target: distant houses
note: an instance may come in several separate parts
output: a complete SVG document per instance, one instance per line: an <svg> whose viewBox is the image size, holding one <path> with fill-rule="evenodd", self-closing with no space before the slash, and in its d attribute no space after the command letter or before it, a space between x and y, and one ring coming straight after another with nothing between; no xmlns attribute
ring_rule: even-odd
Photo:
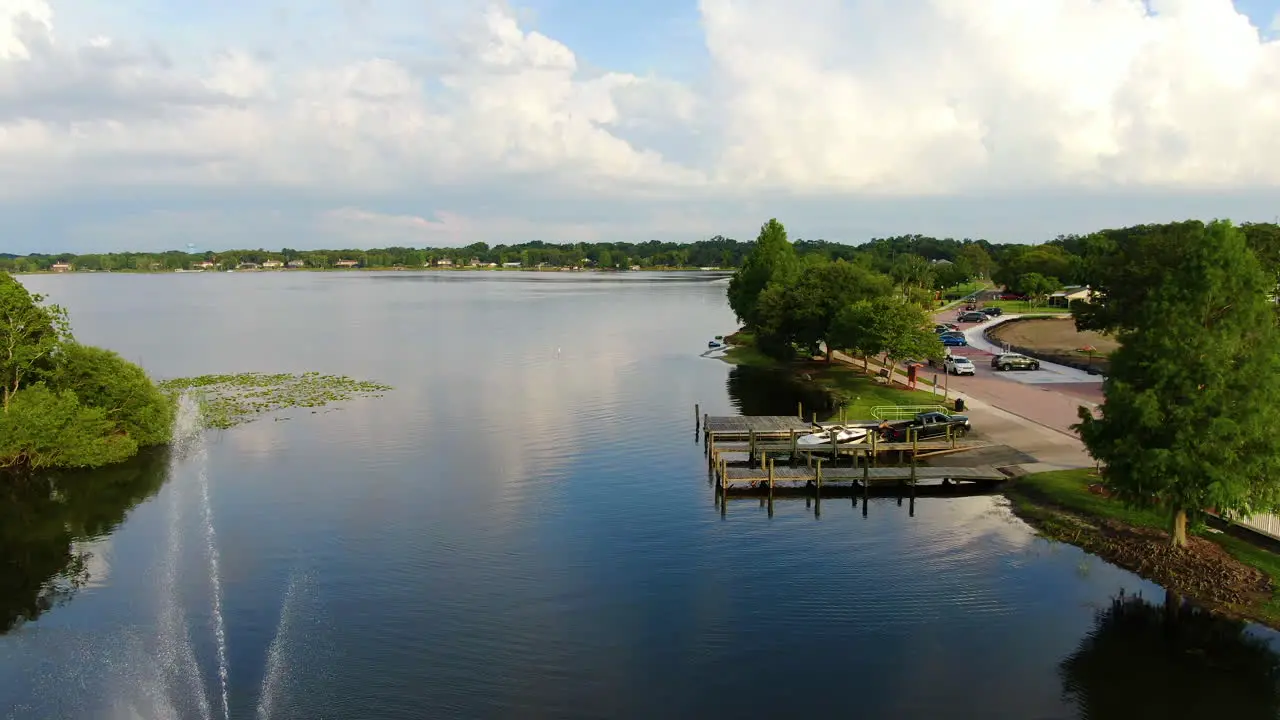
<svg viewBox="0 0 1280 720"><path fill-rule="evenodd" d="M299 259L289 261L285 266L289 269L300 269L306 267L306 261Z"/></svg>
<svg viewBox="0 0 1280 720"><path fill-rule="evenodd" d="M195 269L207 270L216 267L216 263L208 260L192 263L192 268Z"/></svg>
<svg viewBox="0 0 1280 720"><path fill-rule="evenodd" d="M237 270L257 270L261 269L261 265L257 263L251 262L242 262L237 265Z"/></svg>
<svg viewBox="0 0 1280 720"><path fill-rule="evenodd" d="M1093 293L1088 286L1067 286L1053 293L1048 298L1047 305L1057 307L1069 307L1072 302L1077 301L1091 301Z"/></svg>
<svg viewBox="0 0 1280 720"><path fill-rule="evenodd" d="M50 270L56 273L63 273L72 271L73 267L71 264L62 262L52 264Z"/></svg>
<svg viewBox="0 0 1280 720"><path fill-rule="evenodd" d="M353 260L340 259L333 264L337 268L355 268L359 266L359 261Z"/></svg>
<svg viewBox="0 0 1280 720"><path fill-rule="evenodd" d="M453 261L449 258L443 258L436 260L436 267L451 267L454 265Z"/></svg>
<svg viewBox="0 0 1280 720"><path fill-rule="evenodd" d="M263 269L278 269L282 268L284 264L280 261L274 260L267 260L260 264Z"/></svg>

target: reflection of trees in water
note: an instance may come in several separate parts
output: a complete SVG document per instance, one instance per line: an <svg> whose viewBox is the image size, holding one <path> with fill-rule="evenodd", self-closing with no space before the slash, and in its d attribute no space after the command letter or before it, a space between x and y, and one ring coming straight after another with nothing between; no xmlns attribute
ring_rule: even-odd
<svg viewBox="0 0 1280 720"><path fill-rule="evenodd" d="M164 449L144 452L127 462L92 471L71 471L0 480L0 634L36 617L67 600L88 581L89 552L73 550L73 542L99 538L114 530L132 508L158 491L167 476L169 453Z"/></svg>
<svg viewBox="0 0 1280 720"><path fill-rule="evenodd" d="M1186 603L1172 593L1167 593L1164 607L1144 601L1140 595L1120 595L1096 615L1094 629L1083 639L1075 652L1060 664L1065 696L1076 703L1083 718L1098 720L1146 718L1219 718L1237 720L1280 717L1280 656L1265 640L1248 634L1244 622L1230 620Z"/></svg>
<svg viewBox="0 0 1280 720"><path fill-rule="evenodd" d="M731 402L740 413L746 415L795 415L798 403L802 403L807 415L810 411L827 412L835 407L830 395L820 387L796 379L789 371L741 366L735 366L730 370L727 381L727 389Z"/></svg>

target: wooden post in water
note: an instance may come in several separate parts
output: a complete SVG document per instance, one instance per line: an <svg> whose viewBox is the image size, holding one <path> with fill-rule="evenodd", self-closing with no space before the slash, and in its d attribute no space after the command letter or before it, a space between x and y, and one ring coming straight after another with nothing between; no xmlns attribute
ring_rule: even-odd
<svg viewBox="0 0 1280 720"><path fill-rule="evenodd" d="M820 493L823 481L822 470L823 461L820 458L818 461L816 475L816 494L820 496Z"/></svg>
<svg viewBox="0 0 1280 720"><path fill-rule="evenodd" d="M702 417L699 404L695 403L695 432L699 429L701 425L701 417Z"/></svg>
<svg viewBox="0 0 1280 720"><path fill-rule="evenodd" d="M912 443L913 447L911 459L911 475L912 497L914 497L916 481L917 468L916 451L918 444L918 438L919 430L917 427L912 434Z"/></svg>
<svg viewBox="0 0 1280 720"><path fill-rule="evenodd" d="M756 438L754 429L750 429L749 432L748 442L749 440L749 453L748 462L750 463L756 459Z"/></svg>
<svg viewBox="0 0 1280 720"><path fill-rule="evenodd" d="M766 467L766 463L769 462L767 452L761 452L760 457L760 467L763 471Z"/></svg>
<svg viewBox="0 0 1280 720"><path fill-rule="evenodd" d="M816 411L815 410L812 414L812 424L816 426L818 424Z"/></svg>
<svg viewBox="0 0 1280 720"><path fill-rule="evenodd" d="M795 467L797 458L796 457L798 449L798 435L797 431L793 429L791 432L790 441L790 457L789 464L791 467Z"/></svg>
<svg viewBox="0 0 1280 720"><path fill-rule="evenodd" d="M774 462L771 458L768 463L767 476L769 486L772 488L774 480Z"/></svg>
<svg viewBox="0 0 1280 720"><path fill-rule="evenodd" d="M797 401L797 417L802 420L804 416L803 412L803 408L802 401Z"/></svg>

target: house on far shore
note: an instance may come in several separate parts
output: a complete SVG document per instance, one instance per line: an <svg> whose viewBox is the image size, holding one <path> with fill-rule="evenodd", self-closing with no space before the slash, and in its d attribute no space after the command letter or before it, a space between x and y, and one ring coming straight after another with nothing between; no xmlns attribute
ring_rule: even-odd
<svg viewBox="0 0 1280 720"><path fill-rule="evenodd" d="M249 262L240 262L237 267L238 270L257 270L262 267L257 263Z"/></svg>
<svg viewBox="0 0 1280 720"><path fill-rule="evenodd" d="M204 270L210 269L216 266L214 262L208 260L192 263L192 268L196 268Z"/></svg>
<svg viewBox="0 0 1280 720"><path fill-rule="evenodd" d="M283 263L281 261L273 260L267 260L262 263L261 266L264 269L278 269L283 267Z"/></svg>
<svg viewBox="0 0 1280 720"><path fill-rule="evenodd" d="M441 267L453 267L453 261L449 258L442 258L436 261L436 266Z"/></svg>
<svg viewBox="0 0 1280 720"><path fill-rule="evenodd" d="M1080 300L1087 301L1092 298L1092 290L1087 286L1067 286L1051 294L1048 299L1047 305L1057 307L1069 307L1071 302Z"/></svg>
<svg viewBox="0 0 1280 720"><path fill-rule="evenodd" d="M341 259L334 263L334 266L338 268L354 268L359 266L359 262L355 260L349 260Z"/></svg>
<svg viewBox="0 0 1280 720"><path fill-rule="evenodd" d="M306 267L306 261L298 259L300 260L292 260L285 264L288 269L298 269Z"/></svg>
<svg viewBox="0 0 1280 720"><path fill-rule="evenodd" d="M51 270L56 273L62 273L71 271L74 268L71 264L63 262L58 262L51 265Z"/></svg>
<svg viewBox="0 0 1280 720"><path fill-rule="evenodd" d="M517 261L512 262L506 262L502 263L502 267L513 268L517 268L521 267L521 262Z"/></svg>

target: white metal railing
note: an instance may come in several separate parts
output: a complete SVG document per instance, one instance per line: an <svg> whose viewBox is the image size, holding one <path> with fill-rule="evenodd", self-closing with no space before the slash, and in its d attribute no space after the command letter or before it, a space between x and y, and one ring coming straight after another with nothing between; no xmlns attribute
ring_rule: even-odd
<svg viewBox="0 0 1280 720"><path fill-rule="evenodd" d="M876 406L871 409L871 414L875 420L904 420L913 419L917 414L928 412L939 412L949 416L952 412L947 408L940 405L892 405L888 406Z"/></svg>

